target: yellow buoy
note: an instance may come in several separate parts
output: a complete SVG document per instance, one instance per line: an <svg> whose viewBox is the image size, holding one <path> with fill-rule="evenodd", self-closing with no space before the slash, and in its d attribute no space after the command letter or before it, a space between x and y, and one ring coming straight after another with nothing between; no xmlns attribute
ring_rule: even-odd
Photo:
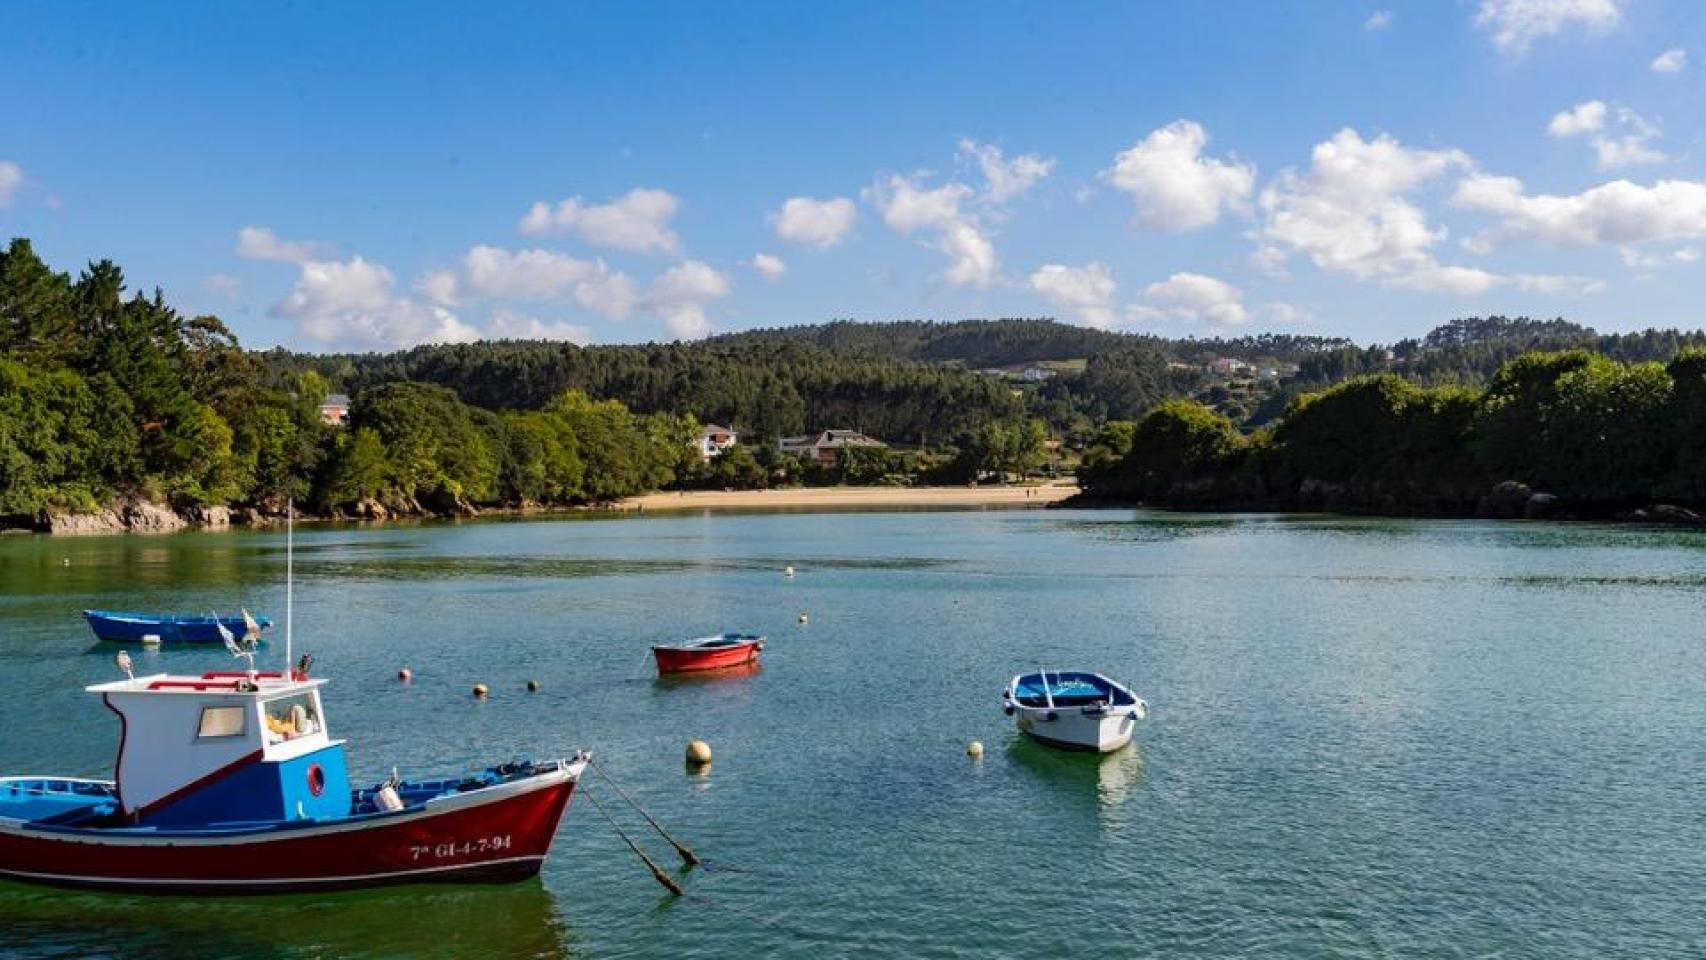
<svg viewBox="0 0 1706 960"><path fill-rule="evenodd" d="M485 683L478 683L474 685L472 692L474 697L479 698L486 698L489 693L489 689Z"/></svg>
<svg viewBox="0 0 1706 960"><path fill-rule="evenodd" d="M529 679L526 685L526 689L530 692L538 692L540 688L539 682L535 679Z"/></svg>
<svg viewBox="0 0 1706 960"><path fill-rule="evenodd" d="M397 679L401 682L408 682L412 681L413 675L411 669L404 667L397 672Z"/></svg>
<svg viewBox="0 0 1706 960"><path fill-rule="evenodd" d="M809 618L807 614L802 612L798 615L797 622L800 624L805 624L809 623Z"/></svg>
<svg viewBox="0 0 1706 960"><path fill-rule="evenodd" d="M710 746L702 740L693 740L687 745L685 757L687 763L693 765L707 764L711 762L712 754Z"/></svg>
<svg viewBox="0 0 1706 960"><path fill-rule="evenodd" d="M973 759L979 759L983 756L984 750L982 743L979 741L973 741L969 743L966 751L968 756Z"/></svg>

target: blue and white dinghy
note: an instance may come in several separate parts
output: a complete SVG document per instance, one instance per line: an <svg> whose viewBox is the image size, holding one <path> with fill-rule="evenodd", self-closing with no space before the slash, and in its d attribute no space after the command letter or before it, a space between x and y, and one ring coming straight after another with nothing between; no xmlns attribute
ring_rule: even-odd
<svg viewBox="0 0 1706 960"><path fill-rule="evenodd" d="M1148 705L1127 687L1100 674L1077 671L1041 671L1015 676L1003 692L1004 712L1014 717L1018 730L1047 745L1072 750L1111 752L1125 746L1133 737L1136 721L1147 717Z"/></svg>

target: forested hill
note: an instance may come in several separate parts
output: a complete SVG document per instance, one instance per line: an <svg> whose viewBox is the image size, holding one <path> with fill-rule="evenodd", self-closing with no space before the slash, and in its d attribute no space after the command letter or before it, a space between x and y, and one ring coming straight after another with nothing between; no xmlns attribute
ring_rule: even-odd
<svg viewBox="0 0 1706 960"><path fill-rule="evenodd" d="M102 260L73 275L55 271L19 238L0 250L0 526L137 498L190 509L231 504L276 505L291 496L330 511L377 503L395 510L437 504L572 503L602 500L664 485L770 482L790 469L769 461L711 476L689 450L702 422L732 425L755 452L774 453L776 437L832 428L856 428L890 443L895 457L861 465L861 476L888 479L970 477L1024 461L1048 433L1080 449L1107 423L1136 420L1169 399L1190 398L1245 435L1264 423L1298 423L1285 414L1322 389L1368 373L1422 385L1485 386L1516 358L1537 351L1584 349L1625 365L1669 360L1685 347L1706 346L1706 334L1669 330L1607 335L1561 320L1491 317L1453 321L1418 339L1364 347L1342 339L1287 334L1183 340L1088 329L1041 319L825 324L741 332L692 343L578 346L559 342L497 342L428 346L393 353L325 355L246 350L217 317L180 315L160 294L131 293L118 265ZM317 406L329 391L352 395L349 430L322 425Z"/></svg>
<svg viewBox="0 0 1706 960"><path fill-rule="evenodd" d="M1205 363L1222 356L1250 361L1296 362L1321 351L1352 346L1348 339L1271 333L1236 338L1170 339L1142 333L1120 333L1066 324L1044 318L1005 318L996 320L865 322L842 320L827 323L752 330L718 336L709 342L728 344L808 344L841 353L961 365L970 368L1002 368L1048 361L1082 360L1102 354L1156 354L1175 361Z"/></svg>

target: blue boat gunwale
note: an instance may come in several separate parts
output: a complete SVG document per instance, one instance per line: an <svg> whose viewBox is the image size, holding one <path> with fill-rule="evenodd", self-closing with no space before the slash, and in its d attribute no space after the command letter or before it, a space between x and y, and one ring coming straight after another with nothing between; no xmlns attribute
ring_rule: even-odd
<svg viewBox="0 0 1706 960"><path fill-rule="evenodd" d="M1138 702L1138 698L1124 685L1105 676L1087 671L1036 671L1019 675L1013 682L1011 690L1014 701L1020 706L1035 708L1047 706L1051 697L1055 707L1087 706L1101 700L1111 707L1131 706ZM1043 692L1046 681L1048 696Z"/></svg>
<svg viewBox="0 0 1706 960"><path fill-rule="evenodd" d="M494 767L466 777L402 781L397 787L400 794L420 797L395 810L359 809L371 805L379 787L367 787L350 790L353 812L345 816L328 818L295 818L277 821L229 821L193 827L162 827L139 825L97 826L52 823L37 819L28 820L0 814L0 822L20 831L74 837L155 840L210 839L258 836L371 823L387 819L431 813L431 802L546 778L570 768L567 761L555 760L542 762L518 761L514 770L502 774ZM57 777L29 776L0 778L0 790L31 782L107 788L106 800L117 800L115 782ZM105 801L100 800L53 815L59 817L101 807Z"/></svg>
<svg viewBox="0 0 1706 960"><path fill-rule="evenodd" d="M215 625L222 624L235 634L246 632L247 624L241 615L230 616L185 614L161 614L132 611L85 609L82 614L91 629L100 640L112 642L139 642L145 635L154 634L165 640L199 643L219 643L222 639ZM264 632L274 624L272 618L264 615L254 615L255 622Z"/></svg>

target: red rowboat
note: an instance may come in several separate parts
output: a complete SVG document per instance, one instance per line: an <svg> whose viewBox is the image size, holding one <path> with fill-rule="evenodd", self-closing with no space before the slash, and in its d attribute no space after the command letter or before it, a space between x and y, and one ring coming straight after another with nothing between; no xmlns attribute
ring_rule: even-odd
<svg viewBox="0 0 1706 960"><path fill-rule="evenodd" d="M652 648L659 672L664 674L728 668L756 662L765 640L763 636L730 633L696 639L673 645L656 645Z"/></svg>

